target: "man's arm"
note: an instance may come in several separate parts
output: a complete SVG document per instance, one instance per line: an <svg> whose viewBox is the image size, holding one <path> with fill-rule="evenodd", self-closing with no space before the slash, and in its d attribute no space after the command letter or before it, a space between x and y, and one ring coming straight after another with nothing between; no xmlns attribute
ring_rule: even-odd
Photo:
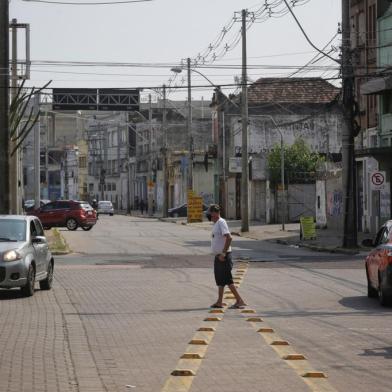
<svg viewBox="0 0 392 392"><path fill-rule="evenodd" d="M232 241L232 237L230 233L224 235L225 237L225 244L221 254L218 255L218 257L220 261L224 261L227 251L228 250L230 246Z"/></svg>
<svg viewBox="0 0 392 392"><path fill-rule="evenodd" d="M222 251L222 253L226 254L230 246L232 241L232 237L230 233L226 234L225 235L225 243L224 247Z"/></svg>

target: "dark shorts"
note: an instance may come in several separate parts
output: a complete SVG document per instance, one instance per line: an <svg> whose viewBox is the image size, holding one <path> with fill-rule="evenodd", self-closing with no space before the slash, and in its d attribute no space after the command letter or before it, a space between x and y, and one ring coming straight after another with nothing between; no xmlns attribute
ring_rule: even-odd
<svg viewBox="0 0 392 392"><path fill-rule="evenodd" d="M231 253L227 253L225 259L225 261L220 261L217 256L215 256L214 263L214 272L216 284L218 286L224 286L228 285L233 284L233 280L231 271L233 266L232 257Z"/></svg>

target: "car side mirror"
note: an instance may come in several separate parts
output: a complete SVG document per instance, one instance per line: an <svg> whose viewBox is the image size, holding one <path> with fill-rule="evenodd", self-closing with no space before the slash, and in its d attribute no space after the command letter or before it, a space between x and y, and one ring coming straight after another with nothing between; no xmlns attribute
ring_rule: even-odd
<svg viewBox="0 0 392 392"><path fill-rule="evenodd" d="M362 246L367 247L374 247L375 245L372 239L364 239L362 242Z"/></svg>
<svg viewBox="0 0 392 392"><path fill-rule="evenodd" d="M36 237L32 237L32 243L35 244L41 244L46 242L46 241L45 237L41 236L34 236Z"/></svg>

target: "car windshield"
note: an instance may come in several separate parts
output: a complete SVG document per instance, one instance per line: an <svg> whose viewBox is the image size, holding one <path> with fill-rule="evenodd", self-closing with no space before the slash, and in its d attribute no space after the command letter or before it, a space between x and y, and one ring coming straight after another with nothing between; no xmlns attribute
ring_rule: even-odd
<svg viewBox="0 0 392 392"><path fill-rule="evenodd" d="M0 219L0 241L5 242L10 241L14 242L15 241L26 241L26 223L24 220L10 219Z"/></svg>
<svg viewBox="0 0 392 392"><path fill-rule="evenodd" d="M99 202L98 205L101 207L111 207L112 205L113 204L109 201L101 201L103 202Z"/></svg>

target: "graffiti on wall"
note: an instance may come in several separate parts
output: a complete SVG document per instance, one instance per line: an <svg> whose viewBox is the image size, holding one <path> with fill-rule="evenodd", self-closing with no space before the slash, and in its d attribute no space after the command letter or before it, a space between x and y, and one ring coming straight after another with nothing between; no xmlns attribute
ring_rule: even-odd
<svg viewBox="0 0 392 392"><path fill-rule="evenodd" d="M336 191L335 189L335 191L327 193L327 212L329 216L337 217L343 213L343 195L342 191Z"/></svg>

